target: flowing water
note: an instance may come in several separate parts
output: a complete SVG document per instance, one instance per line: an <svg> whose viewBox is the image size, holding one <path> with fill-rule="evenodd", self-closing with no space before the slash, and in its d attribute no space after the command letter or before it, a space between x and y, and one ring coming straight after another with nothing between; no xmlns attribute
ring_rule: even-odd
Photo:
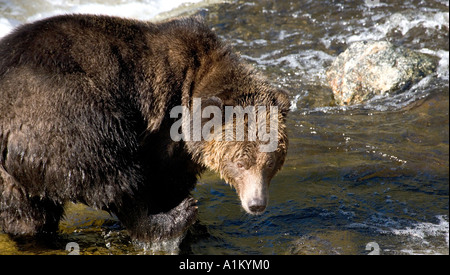
<svg viewBox="0 0 450 275"><path fill-rule="evenodd" d="M66 243L76 243L81 254L132 254L155 253L208 254L424 254L449 254L449 1L438 0L430 1L359 0L351 1L286 1L189 1L196 3L182 4L187 1L139 0L128 1L118 0L52 0L20 1L0 0L0 37L19 24L55 14L80 12L113 14L147 20L155 20L180 15L201 15L212 28L249 62L266 74L273 82L291 92L291 112L288 121L290 144L288 156L283 170L273 179L270 189L270 205L262 216L250 216L245 214L234 191L214 174L207 172L200 180L193 194L199 201L199 221L186 236L178 251L169 245L161 246L163 251L136 249L117 220L106 213L83 206L70 204L65 218L61 223L59 238L51 245L31 241L14 243L4 234L0 234L0 254L67 254ZM377 97L364 104L344 107L335 106L325 76L325 71L337 55L346 49L350 43L363 40L385 40L434 56L438 65L437 71L402 93Z"/></svg>

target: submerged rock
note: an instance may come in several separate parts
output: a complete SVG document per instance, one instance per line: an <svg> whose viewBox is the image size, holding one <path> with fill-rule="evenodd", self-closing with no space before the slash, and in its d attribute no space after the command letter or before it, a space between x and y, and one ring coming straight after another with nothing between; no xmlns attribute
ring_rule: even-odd
<svg viewBox="0 0 450 275"><path fill-rule="evenodd" d="M412 51L406 48L396 47L391 43L384 41L367 41L353 43L350 47L336 58L330 67L327 72L327 78L333 91L335 102L339 105L348 105L361 103L377 95L394 92L403 91L436 69L435 61L428 55Z"/></svg>

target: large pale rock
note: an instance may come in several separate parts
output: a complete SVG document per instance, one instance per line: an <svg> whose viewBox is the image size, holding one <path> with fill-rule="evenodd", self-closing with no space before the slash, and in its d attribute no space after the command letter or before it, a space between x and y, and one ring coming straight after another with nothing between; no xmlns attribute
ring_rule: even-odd
<svg viewBox="0 0 450 275"><path fill-rule="evenodd" d="M384 41L366 41L353 43L350 47L336 58L330 67L327 72L327 78L332 89L336 103L339 105L346 105L362 103L376 95L382 95L386 93L393 93L405 90L413 84L432 72L437 68L434 60L430 56L400 47L396 47L391 43Z"/></svg>

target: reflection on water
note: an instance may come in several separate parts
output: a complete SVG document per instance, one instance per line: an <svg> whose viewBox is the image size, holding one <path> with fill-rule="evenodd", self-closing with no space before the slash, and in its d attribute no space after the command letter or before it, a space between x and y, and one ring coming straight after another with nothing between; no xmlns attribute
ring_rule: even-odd
<svg viewBox="0 0 450 275"><path fill-rule="evenodd" d="M197 254L369 254L366 245L371 242L378 243L381 254L449 254L448 208L449 204L449 107L448 40L449 24L448 1L394 1L380 0L378 5L367 6L363 0L338 3L332 1L228 1L193 10L199 14L250 63L262 71L274 82L290 91L292 108L288 121L290 147L285 167L272 182L269 207L262 216L250 216L244 213L234 191L213 174L205 173L193 194L199 201L199 222L193 228L181 245L180 253ZM435 56L439 61L437 72L423 80L404 93L375 98L362 105L342 107L335 106L325 79L325 71L337 55L346 49L349 43L367 39L384 40ZM14 243L0 233L0 253L57 253L64 254L66 242L78 242L81 254L136 254L165 252L136 250L116 219L108 214L78 205L71 205L65 221L61 225L60 239L50 248L34 243Z"/></svg>

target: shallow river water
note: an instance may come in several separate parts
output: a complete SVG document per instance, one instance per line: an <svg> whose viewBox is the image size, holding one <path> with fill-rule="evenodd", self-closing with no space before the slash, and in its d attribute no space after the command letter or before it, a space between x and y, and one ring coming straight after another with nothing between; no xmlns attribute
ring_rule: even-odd
<svg viewBox="0 0 450 275"><path fill-rule="evenodd" d="M68 12L91 12L130 16L141 19L156 19L170 16L200 14L223 39L227 40L242 57L262 71L275 83L291 92L291 112L288 119L290 146L284 169L271 181L269 207L262 216L250 216L245 214L234 191L212 172L204 173L193 194L199 201L199 221L190 231L178 250L146 251L135 248L119 222L108 214L80 205L69 204L65 219L61 222L59 238L50 245L29 241L15 244L4 234L0 234L0 254L67 254L66 243L77 243L81 254L133 254L156 253L205 254L367 254L371 252L382 254L449 254L449 1L396 1L390 0L320 1L200 1L174 9L163 5L164 1L137 0L133 1L109 0L86 1L40 0L31 6L22 1L0 0L0 35L6 34L12 27L53 14ZM346 49L350 43L362 40L386 40L434 56L438 65L437 71L401 94L393 94L375 98L361 105L341 107L335 106L325 76L325 71L337 55Z"/></svg>

